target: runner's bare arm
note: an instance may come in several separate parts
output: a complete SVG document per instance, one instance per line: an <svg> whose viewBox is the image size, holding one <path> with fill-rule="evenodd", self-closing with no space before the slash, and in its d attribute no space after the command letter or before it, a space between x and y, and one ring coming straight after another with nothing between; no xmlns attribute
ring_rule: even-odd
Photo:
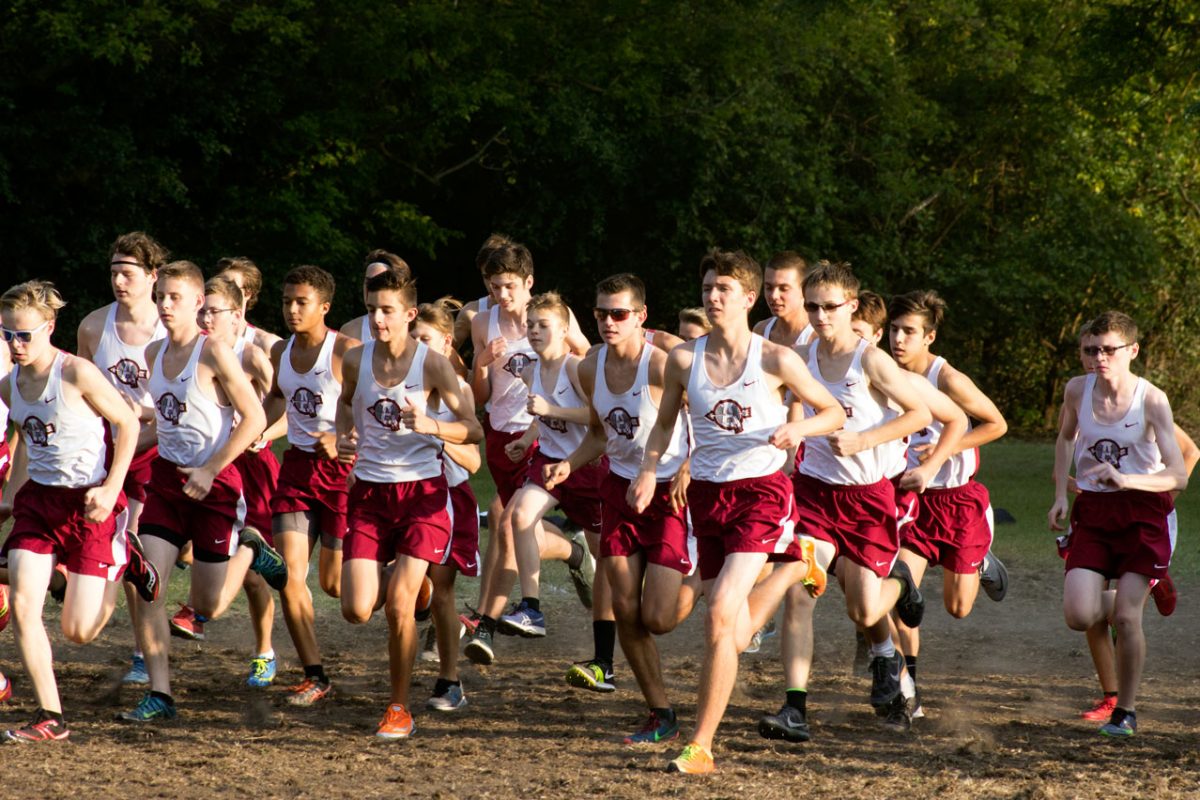
<svg viewBox="0 0 1200 800"><path fill-rule="evenodd" d="M1064 401L1060 411L1059 430L1056 440L1053 477L1055 484L1055 499L1047 515L1049 528L1053 531L1063 531L1068 509L1069 473L1073 458L1073 449L1077 433L1079 409L1084 381L1083 376L1077 376L1069 381L1064 391Z"/></svg>
<svg viewBox="0 0 1200 800"><path fill-rule="evenodd" d="M879 425L860 432L839 431L829 436L833 451L839 456L848 456L912 434L929 424L932 419L931 414L902 370L889 355L874 348L867 348L862 355L863 372L873 387L901 409L901 414Z"/></svg>
<svg viewBox="0 0 1200 800"><path fill-rule="evenodd" d="M423 414L410 402L404 408L401 418L405 426L416 432L434 436L451 444L478 443L483 437L483 430L475 416L473 404L465 401L459 390L458 377L448 359L437 353L430 351L426 357L424 367L424 383L456 417L455 422L441 422Z"/></svg>
<svg viewBox="0 0 1200 800"><path fill-rule="evenodd" d="M814 378L802 358L791 348L765 342L763 346L763 369L802 402L814 409L817 413L806 419L801 415L793 415L789 409L788 420L771 435L771 443L779 449L792 450L806 437L827 434L840 429L845 423L845 412L825 386Z"/></svg>
<svg viewBox="0 0 1200 800"><path fill-rule="evenodd" d="M919 467L904 472L900 482L902 488L922 493L950 456L962 450L960 443L968 427L967 417L963 410L944 393L935 388L924 376L915 373L905 372L922 400L929 409L934 420L942 424L943 428L936 444L924 454Z"/></svg>
<svg viewBox="0 0 1200 800"><path fill-rule="evenodd" d="M363 351L361 345L347 352L342 361L342 387L336 411L335 420L337 458L344 463L353 463L357 453L358 442L353 415L353 398L357 387Z"/></svg>
<svg viewBox="0 0 1200 800"><path fill-rule="evenodd" d="M1139 490L1151 492L1183 491L1187 487L1188 477L1183 457L1175 437L1175 426L1170 405L1164 393L1155 387L1147 387L1145 398L1145 420L1154 433L1164 468L1152 474L1128 474L1119 472L1111 463L1103 462L1088 470L1088 476L1102 484L1120 490Z"/></svg>
<svg viewBox="0 0 1200 800"><path fill-rule="evenodd" d="M658 415L650 432L639 473L627 491L627 503L640 514L647 508L653 496L657 480L656 475L659 461L670 443L679 412L682 407L688 379L695 353L695 344L689 343L675 349L668 355L663 382L663 391L660 399Z"/></svg>
<svg viewBox="0 0 1200 800"><path fill-rule="evenodd" d="M124 483L127 471L136 450L140 428L138 418L118 390L110 384L96 366L89 361L76 356L68 358L63 369L63 379L76 387L89 407L108 422L114 433L113 455L111 465L102 484L89 490L85 500L85 516L92 522L102 522L110 515Z"/></svg>
<svg viewBox="0 0 1200 800"><path fill-rule="evenodd" d="M961 452L982 446L1000 438L1007 432L1007 423L1002 414L991 399L979 389L969 377L960 371L946 364L939 378L939 388L965 412L975 423L959 442L957 452Z"/></svg>

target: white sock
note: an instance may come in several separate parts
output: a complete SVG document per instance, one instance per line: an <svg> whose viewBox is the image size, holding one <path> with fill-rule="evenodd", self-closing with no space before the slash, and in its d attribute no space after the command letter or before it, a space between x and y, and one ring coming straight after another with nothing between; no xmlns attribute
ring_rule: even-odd
<svg viewBox="0 0 1200 800"><path fill-rule="evenodd" d="M901 694L907 699L912 699L915 695L915 683L907 671L907 670L902 672L900 685L901 687Z"/></svg>
<svg viewBox="0 0 1200 800"><path fill-rule="evenodd" d="M269 660L274 660L276 656L273 648L263 653L259 653L256 657L257 658Z"/></svg>
<svg viewBox="0 0 1200 800"><path fill-rule="evenodd" d="M870 656L875 657L880 656L890 658L894 656L896 652L894 644L890 636L883 643L875 644L871 644L870 649Z"/></svg>

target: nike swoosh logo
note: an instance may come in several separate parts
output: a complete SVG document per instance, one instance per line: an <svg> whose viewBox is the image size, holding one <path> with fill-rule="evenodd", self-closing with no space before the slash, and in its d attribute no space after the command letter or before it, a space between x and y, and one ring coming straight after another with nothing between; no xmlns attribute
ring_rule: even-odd
<svg viewBox="0 0 1200 800"><path fill-rule="evenodd" d="M976 568L982 564L982 560L974 562L973 562L969 565L973 568Z"/></svg>
<svg viewBox="0 0 1200 800"><path fill-rule="evenodd" d="M639 397L643 390L640 390L632 392L632 396L637 397L638 395Z"/></svg>
<svg viewBox="0 0 1200 800"><path fill-rule="evenodd" d="M1136 422L1132 423L1125 423L1124 427L1128 428L1131 427L1138 425L1138 424L1139 423Z"/></svg>
<svg viewBox="0 0 1200 800"><path fill-rule="evenodd" d="M764 544L769 544L773 542L775 538L771 537L761 539L761 543Z"/></svg>
<svg viewBox="0 0 1200 800"><path fill-rule="evenodd" d="M444 552L446 550L443 548L439 549L435 548L433 552L436 554L440 554Z"/></svg>
<svg viewBox="0 0 1200 800"><path fill-rule="evenodd" d="M876 561L875 564L876 567L880 567L885 565L889 562L885 561Z"/></svg>
<svg viewBox="0 0 1200 800"><path fill-rule="evenodd" d="M410 385L406 384L405 383L405 388L408 389L415 389L419 387L419 384Z"/></svg>
<svg viewBox="0 0 1200 800"><path fill-rule="evenodd" d="M1159 565L1155 564L1154 567L1156 569L1167 569L1169 565Z"/></svg>
<svg viewBox="0 0 1200 800"><path fill-rule="evenodd" d="M687 559L680 559L680 564L686 566L690 564L689 560Z"/></svg>
<svg viewBox="0 0 1200 800"><path fill-rule="evenodd" d="M859 382L855 381L853 382L848 382L845 384L847 388L850 388L854 386Z"/></svg>
<svg viewBox="0 0 1200 800"><path fill-rule="evenodd" d="M561 394L567 391L566 387L562 389L557 391L556 390L556 394Z"/></svg>
<svg viewBox="0 0 1200 800"><path fill-rule="evenodd" d="M45 399L44 402L49 403L50 403L54 402L57 398L57 396L53 396Z"/></svg>
<svg viewBox="0 0 1200 800"><path fill-rule="evenodd" d="M898 661L894 664L894 668L892 671L890 676L891 680L898 683L901 679L901 669L900 662Z"/></svg>
<svg viewBox="0 0 1200 800"><path fill-rule="evenodd" d="M317 370L312 374L317 375L321 375L325 373L327 371L323 370Z"/></svg>
<svg viewBox="0 0 1200 800"><path fill-rule="evenodd" d="M181 376L177 379L181 382L185 382L190 379L190 375L186 376Z"/></svg>
<svg viewBox="0 0 1200 800"><path fill-rule="evenodd" d="M214 538L213 543L217 545L224 544L227 540L227 538L224 539L215 539Z"/></svg>
<svg viewBox="0 0 1200 800"><path fill-rule="evenodd" d="M747 387L757 383L757 380L753 380L751 381L744 381L743 384L744 387Z"/></svg>
<svg viewBox="0 0 1200 800"><path fill-rule="evenodd" d="M476 562L469 562L465 565L467 569L472 569L476 566Z"/></svg>

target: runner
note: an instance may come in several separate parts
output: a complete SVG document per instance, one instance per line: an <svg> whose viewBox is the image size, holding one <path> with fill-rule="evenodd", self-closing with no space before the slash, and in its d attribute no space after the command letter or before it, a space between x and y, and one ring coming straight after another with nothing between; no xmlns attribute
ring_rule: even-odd
<svg viewBox="0 0 1200 800"><path fill-rule="evenodd" d="M225 277L234 283L242 294L243 299L237 335L258 346L264 353L269 353L274 345L280 341L280 337L270 331L250 325L248 314L255 306L262 292L263 280L261 272L253 261L245 257L228 257L218 260L216 266L217 277Z"/></svg>
<svg viewBox="0 0 1200 800"><path fill-rule="evenodd" d="M763 286L763 295L772 316L756 324L754 331L770 341L791 347L809 344L813 336L813 329L804 310L804 298L802 283L810 267L805 259L794 251L783 251L774 255L764 267Z"/></svg>
<svg viewBox="0 0 1200 800"><path fill-rule="evenodd" d="M403 276L411 276L411 270L408 264L401 258L393 253L380 249L372 250L364 259L363 300L365 306L367 289L366 284L373 277L390 269ZM340 332L345 337L362 342L370 341L373 336L370 321L368 314L363 314L342 325Z"/></svg>

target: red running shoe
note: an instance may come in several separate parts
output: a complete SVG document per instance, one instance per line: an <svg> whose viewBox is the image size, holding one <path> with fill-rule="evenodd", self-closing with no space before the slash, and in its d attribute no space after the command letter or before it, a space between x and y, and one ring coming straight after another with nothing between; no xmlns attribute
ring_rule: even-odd
<svg viewBox="0 0 1200 800"><path fill-rule="evenodd" d="M1158 611L1162 616L1167 617L1172 615L1176 608L1177 602L1177 592L1171 576L1168 574L1155 582L1151 589L1151 593ZM0 622L0 630L4 623Z"/></svg>
<svg viewBox="0 0 1200 800"><path fill-rule="evenodd" d="M1117 699L1116 695L1107 695L1098 700L1092 708L1082 713L1080 718L1091 721L1105 721L1109 720L1116 706Z"/></svg>

